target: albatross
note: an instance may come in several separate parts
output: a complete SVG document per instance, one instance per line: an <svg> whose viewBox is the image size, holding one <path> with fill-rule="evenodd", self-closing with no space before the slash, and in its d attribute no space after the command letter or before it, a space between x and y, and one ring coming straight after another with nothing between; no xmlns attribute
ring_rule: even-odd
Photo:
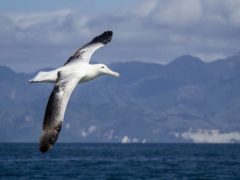
<svg viewBox="0 0 240 180"><path fill-rule="evenodd" d="M54 70L46 72L41 71L32 79L28 81L31 83L40 83L38 82L54 83L54 87L48 101L45 112L42 131L40 139L40 145L39 149L43 154L53 147L58 138L62 125L64 118L65 111L70 97L73 91L78 84L92 80L102 75L109 75L119 77L119 73L113 71L104 64L90 64L90 60L93 53L98 49L109 43L111 41L113 33L112 31L106 31L92 39L91 41L80 48L68 58L67 62L62 66Z"/></svg>

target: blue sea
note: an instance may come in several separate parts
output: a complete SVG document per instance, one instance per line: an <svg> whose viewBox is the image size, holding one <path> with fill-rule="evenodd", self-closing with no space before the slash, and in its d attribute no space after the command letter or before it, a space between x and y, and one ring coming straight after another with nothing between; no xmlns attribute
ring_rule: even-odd
<svg viewBox="0 0 240 180"><path fill-rule="evenodd" d="M2 143L0 146L0 179L59 179L69 179L106 180L157 180L162 179L166 180L183 179L214 179L218 180L233 179L240 179L240 144L102 144L96 143L87 144L79 143L75 144L69 143L58 143L49 153L41 154L38 150L38 144L30 143Z"/></svg>

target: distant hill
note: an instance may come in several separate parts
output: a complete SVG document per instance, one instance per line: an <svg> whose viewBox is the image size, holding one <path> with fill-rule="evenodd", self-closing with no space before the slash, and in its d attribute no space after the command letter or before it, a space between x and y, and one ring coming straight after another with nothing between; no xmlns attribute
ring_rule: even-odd
<svg viewBox="0 0 240 180"><path fill-rule="evenodd" d="M176 142L195 141L196 136L203 134L212 136L221 134L228 136L230 142L239 141L240 139L238 132L240 128L240 55L238 54L227 58L210 63L206 63L195 57L188 55L182 56L177 58L170 63L166 65L139 62L117 63L109 65L113 69L120 72L120 78L116 78L105 76L93 81L79 86L74 92L68 106L62 131L58 141L73 142ZM32 78L35 74L30 74L16 73L7 67L0 66L0 108L0 142L37 142L39 138L46 104L52 88L52 84L29 84L28 79Z"/></svg>

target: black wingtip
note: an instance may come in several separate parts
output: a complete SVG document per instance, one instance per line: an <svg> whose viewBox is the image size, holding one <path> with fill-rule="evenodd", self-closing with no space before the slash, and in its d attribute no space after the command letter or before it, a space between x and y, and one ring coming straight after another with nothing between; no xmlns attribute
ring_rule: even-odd
<svg viewBox="0 0 240 180"><path fill-rule="evenodd" d="M101 43L106 44L110 42L111 42L112 37L113 33L110 29L109 31L106 31L104 32L100 35L94 38L90 43Z"/></svg>
<svg viewBox="0 0 240 180"><path fill-rule="evenodd" d="M54 142L52 142L52 138L53 139L52 137L51 139L50 132L43 131L42 136L41 134L40 142L39 151L43 153L45 153L53 147Z"/></svg>
<svg viewBox="0 0 240 180"><path fill-rule="evenodd" d="M39 150L41 153L46 153L50 148L51 150L51 146L44 144L46 145L40 145Z"/></svg>
<svg viewBox="0 0 240 180"><path fill-rule="evenodd" d="M63 122L59 122L56 126L48 128L44 128L41 135L40 139L40 143L39 150L43 153L47 152L48 151L53 147L57 140L60 132L61 131L62 123Z"/></svg>

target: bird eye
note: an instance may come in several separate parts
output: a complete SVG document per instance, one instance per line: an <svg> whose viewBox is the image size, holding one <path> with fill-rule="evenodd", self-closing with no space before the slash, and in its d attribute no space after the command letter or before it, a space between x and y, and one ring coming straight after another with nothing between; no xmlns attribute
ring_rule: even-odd
<svg viewBox="0 0 240 180"><path fill-rule="evenodd" d="M103 69L104 67L105 66L100 67Z"/></svg>

